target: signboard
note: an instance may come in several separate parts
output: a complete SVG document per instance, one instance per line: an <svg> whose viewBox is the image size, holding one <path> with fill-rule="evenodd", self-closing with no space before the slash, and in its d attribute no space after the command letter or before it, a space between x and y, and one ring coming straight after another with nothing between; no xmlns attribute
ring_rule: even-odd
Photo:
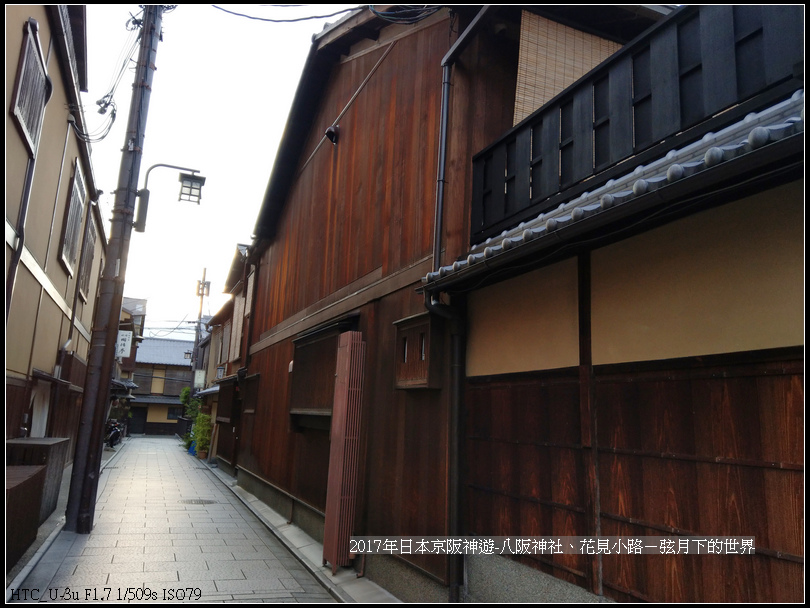
<svg viewBox="0 0 810 608"><path fill-rule="evenodd" d="M203 389L205 385L205 374L206 376L205 370L195 370L194 375L194 389Z"/></svg>
<svg viewBox="0 0 810 608"><path fill-rule="evenodd" d="M116 358L125 358L130 355L132 342L133 332L131 331L123 331L119 330L116 343Z"/></svg>

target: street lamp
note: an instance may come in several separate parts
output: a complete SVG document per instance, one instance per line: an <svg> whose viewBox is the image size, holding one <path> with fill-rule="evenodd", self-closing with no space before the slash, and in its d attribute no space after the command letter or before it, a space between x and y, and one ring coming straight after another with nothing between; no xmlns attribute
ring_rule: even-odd
<svg viewBox="0 0 810 608"><path fill-rule="evenodd" d="M206 178L198 174L198 170L166 164L157 164L152 166L147 170L145 179L144 188L137 192L137 197L140 198L136 218L132 228L137 232L144 232L150 193L148 189L148 185L149 175L152 170L158 167L172 168L181 171L187 171L191 173L181 173L179 179L181 186L180 194L178 200L192 202L200 205L201 193L201 188L205 184Z"/></svg>
<svg viewBox="0 0 810 608"><path fill-rule="evenodd" d="M198 172L193 170L191 174L185 173L180 173L181 191L178 200L192 202L200 205L201 193L201 189L205 182L205 177L197 175L194 175Z"/></svg>

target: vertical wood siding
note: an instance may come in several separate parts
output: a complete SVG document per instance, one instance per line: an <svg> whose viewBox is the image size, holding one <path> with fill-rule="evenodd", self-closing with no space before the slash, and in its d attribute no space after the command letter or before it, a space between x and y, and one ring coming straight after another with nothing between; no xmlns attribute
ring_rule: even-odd
<svg viewBox="0 0 810 608"><path fill-rule="evenodd" d="M606 596L622 601L709 602L743 601L748 602L801 601L803 594L804 397L802 360L786 350L751 354L746 361L728 355L651 364L642 363L595 367L595 396L601 536L755 536L756 556L660 556L656 555L604 556L601 582ZM586 530L582 440L580 434L577 380L569 374L549 372L469 379L467 391L467 532L483 535L584 535ZM558 560L528 558L531 565L588 589L586 566L577 555Z"/></svg>
<svg viewBox="0 0 810 608"><path fill-rule="evenodd" d="M801 577L795 577L803 562L803 376L801 360L772 363L718 365L711 367L646 371L623 369L618 373L597 373L596 397L599 419L602 535L661 536L678 535L755 536L756 556L696 556L691 558L648 556L611 556L604 559L604 583L608 596L625 600L737 602L800 601L803 595Z"/></svg>
<svg viewBox="0 0 810 608"><path fill-rule="evenodd" d="M363 394L363 412L361 426L361 463L355 533L373 535L408 535L447 536L447 427L448 407L446 390L396 390L394 380L396 357L396 328L393 322L424 311L422 297L409 287L360 309L359 330L367 344L367 363ZM290 418L289 407L290 376L288 366L294 355L294 344L289 340L264 349L252 357L250 373L260 375L254 414L246 404L242 419L242 434L240 438L239 465L321 511L325 510L330 443L328 431L309 429L295 430ZM414 556L403 558L439 580L446 581L447 571L445 556ZM450 368L446 360L443 369Z"/></svg>
<svg viewBox="0 0 810 608"><path fill-rule="evenodd" d="M264 256L259 282L257 331L262 331L380 267L383 277L428 255L431 249L441 83L440 61L448 46L448 25L446 21L399 40L341 119L338 144L324 143L300 174L285 205L277 238ZM387 48L383 47L335 65L301 160L302 164L308 157ZM435 77L423 68L435 65Z"/></svg>

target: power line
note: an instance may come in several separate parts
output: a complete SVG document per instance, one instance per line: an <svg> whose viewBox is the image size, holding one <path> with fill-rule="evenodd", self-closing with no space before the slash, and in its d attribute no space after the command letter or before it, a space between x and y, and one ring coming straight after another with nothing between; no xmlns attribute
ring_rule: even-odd
<svg viewBox="0 0 810 608"><path fill-rule="evenodd" d="M288 19L276 19L266 18L248 15L228 10L216 5L211 5L215 8L229 14L253 20L276 23L292 23L333 17L345 13L357 10L357 7L342 10L326 15L319 15L296 18ZM282 5L289 7L302 5Z"/></svg>

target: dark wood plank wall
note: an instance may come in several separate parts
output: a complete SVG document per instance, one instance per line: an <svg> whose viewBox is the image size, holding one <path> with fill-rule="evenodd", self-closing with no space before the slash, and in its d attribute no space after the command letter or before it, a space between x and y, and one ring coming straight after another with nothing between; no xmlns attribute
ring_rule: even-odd
<svg viewBox="0 0 810 608"><path fill-rule="evenodd" d="M47 435L51 437L65 437L70 440L67 450L67 459L65 465L73 461L80 420L82 398L82 394L62 389L59 395L58 403L51 409L48 423L49 427Z"/></svg>
<svg viewBox="0 0 810 608"><path fill-rule="evenodd" d="M607 367L596 372L596 398L599 420L602 535L677 535L755 536L756 557L712 556L681 560L677 557L639 556L611 556L603 559L605 594L626 600L739 602L801 601L803 554L803 443L804 415L803 360L698 365L682 368L651 370Z"/></svg>
<svg viewBox="0 0 810 608"><path fill-rule="evenodd" d="M258 289L256 331L260 334L286 318L380 267L384 277L430 254L431 246L441 86L440 60L447 49L449 21L443 21L399 40L341 119L338 144L324 143L298 178L286 203L277 237L262 260ZM303 163L385 51L385 46L335 66L301 161ZM434 66L421 74L424 66Z"/></svg>
<svg viewBox="0 0 810 608"><path fill-rule="evenodd" d="M801 601L803 597L804 392L803 361L794 349L748 354L595 368L595 406L598 433L601 536L755 536L756 556L604 556L602 582L606 596L623 601ZM483 535L585 535L583 455L580 443L578 381L569 374L536 373L469 379L467 390L467 531ZM587 588L587 564L570 555L566 560L524 559L539 569Z"/></svg>
<svg viewBox="0 0 810 608"><path fill-rule="evenodd" d="M443 536L448 534L447 519L447 471L448 391L425 389L395 389L394 382L397 351L395 321L423 311L422 297L407 287L367 308L367 357L364 411L365 440L366 444L364 487L365 499L360 526L368 535L418 535ZM447 581L446 560L441 556L425 556L411 555L404 559L443 581ZM449 369L448 353L445 348L443 370Z"/></svg>
<svg viewBox="0 0 810 608"><path fill-rule="evenodd" d="M578 371L576 367L564 370L468 379L465 401L466 411L466 462L467 466L465 532L482 536L587 536L587 521ZM522 561L574 584L585 587L588 564L584 557L575 555L523 556Z"/></svg>
<svg viewBox="0 0 810 608"><path fill-rule="evenodd" d="M260 266L253 340L288 317L379 268L383 278L431 254L437 171L442 75L440 62L457 33L450 35L450 20L443 20L399 40L340 121L339 144L324 143L300 175L292 189L280 221L279 235L264 255ZM485 28L453 67L443 244L451 257L467 249L469 234L468 206L472 187L470 157L510 127L513 119L518 42L497 38ZM383 47L336 65L301 159L302 165L388 47Z"/></svg>
<svg viewBox="0 0 810 608"><path fill-rule="evenodd" d="M468 250L470 241L470 202L473 197L472 156L499 138L513 126L519 50L519 41L496 35L488 28L482 28L453 67L451 80L452 84L451 103L449 115L446 198L444 210L444 242L447 252L442 263L447 264Z"/></svg>
<svg viewBox="0 0 810 608"><path fill-rule="evenodd" d="M358 491L358 510L355 528L357 534L447 535L447 391L423 389L403 390L394 388L394 370L396 358L396 321L424 310L421 296L409 287L360 309L359 329L367 343L366 373L364 386L361 475ZM288 365L294 354L292 339L266 348L252 357L250 374L259 374L255 400L244 396L240 442L239 465L321 511L325 510L329 448L329 431L293 428L289 412L290 375ZM436 556L410 556L407 560L440 580L446 580L446 561Z"/></svg>
<svg viewBox="0 0 810 608"><path fill-rule="evenodd" d="M299 176L288 197L276 237L262 257L259 269L251 343L286 319L374 271L386 277L430 255L432 248L442 76L440 61L465 23L456 23L452 34L448 18L400 39L341 120L338 145L325 142ZM360 308L360 328L368 345L363 409L363 468L360 481L356 531L363 534L447 535L447 391L425 389L395 390L396 321L425 311L423 300L412 285ZM486 32L463 57L454 73L449 153L447 195L445 210L445 245L452 254L466 249L469 231L468 208L472 154L512 125L518 44L496 39ZM251 357L248 373L260 375L255 411L242 414L238 465L318 508L324 509L329 437L314 430L293 431L288 410L289 380L288 365L295 352L291 339L265 348ZM304 163L331 124L383 54L385 47L336 65L300 162ZM412 556L403 558L440 581L447 581L447 561L440 556Z"/></svg>
<svg viewBox="0 0 810 608"><path fill-rule="evenodd" d="M27 410L30 392L30 386L26 381L6 376L6 424L5 428L6 436L6 440L23 436L21 429L24 425L24 416Z"/></svg>

